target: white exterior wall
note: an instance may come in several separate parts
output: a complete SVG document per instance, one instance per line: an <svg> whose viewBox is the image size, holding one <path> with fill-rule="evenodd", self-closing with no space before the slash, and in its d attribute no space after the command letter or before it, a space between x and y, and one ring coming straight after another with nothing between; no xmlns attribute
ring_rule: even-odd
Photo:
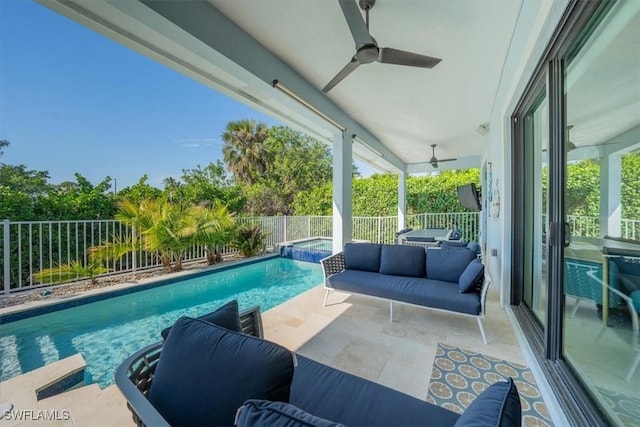
<svg viewBox="0 0 640 427"><path fill-rule="evenodd" d="M511 165L512 148L511 143L511 116L549 41L568 3L568 0L554 1L524 1L513 33L508 56L504 63L501 80L496 95L489 123L490 132L486 136L487 149L485 156L487 162L491 162L494 188L494 200L497 191L500 201L499 216L495 215L497 209L488 209L485 216L487 223L482 227L486 241L487 269L500 293L502 307L510 302L511 250L512 239L511 232L511 199L513 171ZM486 197L486 188L483 188L483 198Z"/></svg>

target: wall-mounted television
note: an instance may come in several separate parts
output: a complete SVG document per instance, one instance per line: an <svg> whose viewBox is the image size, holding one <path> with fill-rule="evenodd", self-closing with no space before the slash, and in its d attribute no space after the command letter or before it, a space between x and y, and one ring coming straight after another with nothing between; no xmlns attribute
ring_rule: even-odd
<svg viewBox="0 0 640 427"><path fill-rule="evenodd" d="M476 211L480 211L482 207L479 194L474 183L470 183L462 186L457 186L457 193L460 204L464 207Z"/></svg>

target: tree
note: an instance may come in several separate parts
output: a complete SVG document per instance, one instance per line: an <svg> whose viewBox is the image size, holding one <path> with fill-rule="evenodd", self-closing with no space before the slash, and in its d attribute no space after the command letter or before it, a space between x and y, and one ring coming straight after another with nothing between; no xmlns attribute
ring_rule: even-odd
<svg viewBox="0 0 640 427"><path fill-rule="evenodd" d="M266 165L268 162L264 145L264 141L267 136L268 130L267 126L263 123L245 119L233 122L229 122L222 136L224 143L222 151L223 151L224 161L227 167L234 175L239 182L249 185L253 184L256 180L266 169Z"/></svg>
<svg viewBox="0 0 640 427"><path fill-rule="evenodd" d="M267 153L267 161L265 173L256 179L254 185L246 188L247 200L247 211L253 214L266 215L290 215L294 213L293 205L296 194L305 191L309 191L330 181L332 176L332 164L331 153L326 145L299 132L285 126L275 126L270 128L264 145Z"/></svg>
<svg viewBox="0 0 640 427"><path fill-rule="evenodd" d="M116 196L116 200L120 202L126 200L134 204L138 204L145 200L156 199L162 195L162 191L157 188L153 187L147 183L148 175L144 174L137 183L132 186L123 188Z"/></svg>
<svg viewBox="0 0 640 427"><path fill-rule="evenodd" d="M185 183L181 188L181 200L188 203L212 206L219 202L227 206L230 212L237 213L243 209L246 203L246 197L243 193L242 188L236 184L232 178L228 177L222 162L219 160L215 163L210 163L203 168L199 165L193 169L184 169L181 179Z"/></svg>

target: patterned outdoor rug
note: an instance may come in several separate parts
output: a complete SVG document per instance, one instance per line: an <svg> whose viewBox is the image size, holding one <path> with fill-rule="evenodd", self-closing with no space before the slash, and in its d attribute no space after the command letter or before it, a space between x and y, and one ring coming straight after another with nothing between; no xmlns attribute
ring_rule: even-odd
<svg viewBox="0 0 640 427"><path fill-rule="evenodd" d="M640 425L640 400L622 393L605 389L600 387L596 387L599 393L601 399L608 407L610 411L614 413L622 425L630 427Z"/></svg>
<svg viewBox="0 0 640 427"><path fill-rule="evenodd" d="M479 394L494 383L512 377L520 393L524 426L553 426L545 404L539 392L531 371L525 366L445 344L439 342L433 367L429 390L426 400L431 403L441 406L461 414Z"/></svg>

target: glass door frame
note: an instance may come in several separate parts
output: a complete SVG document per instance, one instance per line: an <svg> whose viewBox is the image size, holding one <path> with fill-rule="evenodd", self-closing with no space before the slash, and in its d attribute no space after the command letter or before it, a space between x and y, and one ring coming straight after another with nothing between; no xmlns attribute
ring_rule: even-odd
<svg viewBox="0 0 640 427"><path fill-rule="evenodd" d="M566 10L511 117L511 125L513 178L511 214L512 253L511 302L513 312L559 404L569 419L579 425L607 425L604 416L600 413L571 368L563 359L564 274L564 254L565 240L570 237L565 229L565 213L564 186L566 179L566 154L564 149L566 133L563 65L563 58L593 16L607 6L606 2L571 0ZM525 135L524 117L530 110L542 90L546 90L548 95L549 130L548 165L548 222L549 226L547 238L547 302L546 325L541 324L530 309L523 304L526 269L526 214L527 168L526 150L523 143Z"/></svg>

